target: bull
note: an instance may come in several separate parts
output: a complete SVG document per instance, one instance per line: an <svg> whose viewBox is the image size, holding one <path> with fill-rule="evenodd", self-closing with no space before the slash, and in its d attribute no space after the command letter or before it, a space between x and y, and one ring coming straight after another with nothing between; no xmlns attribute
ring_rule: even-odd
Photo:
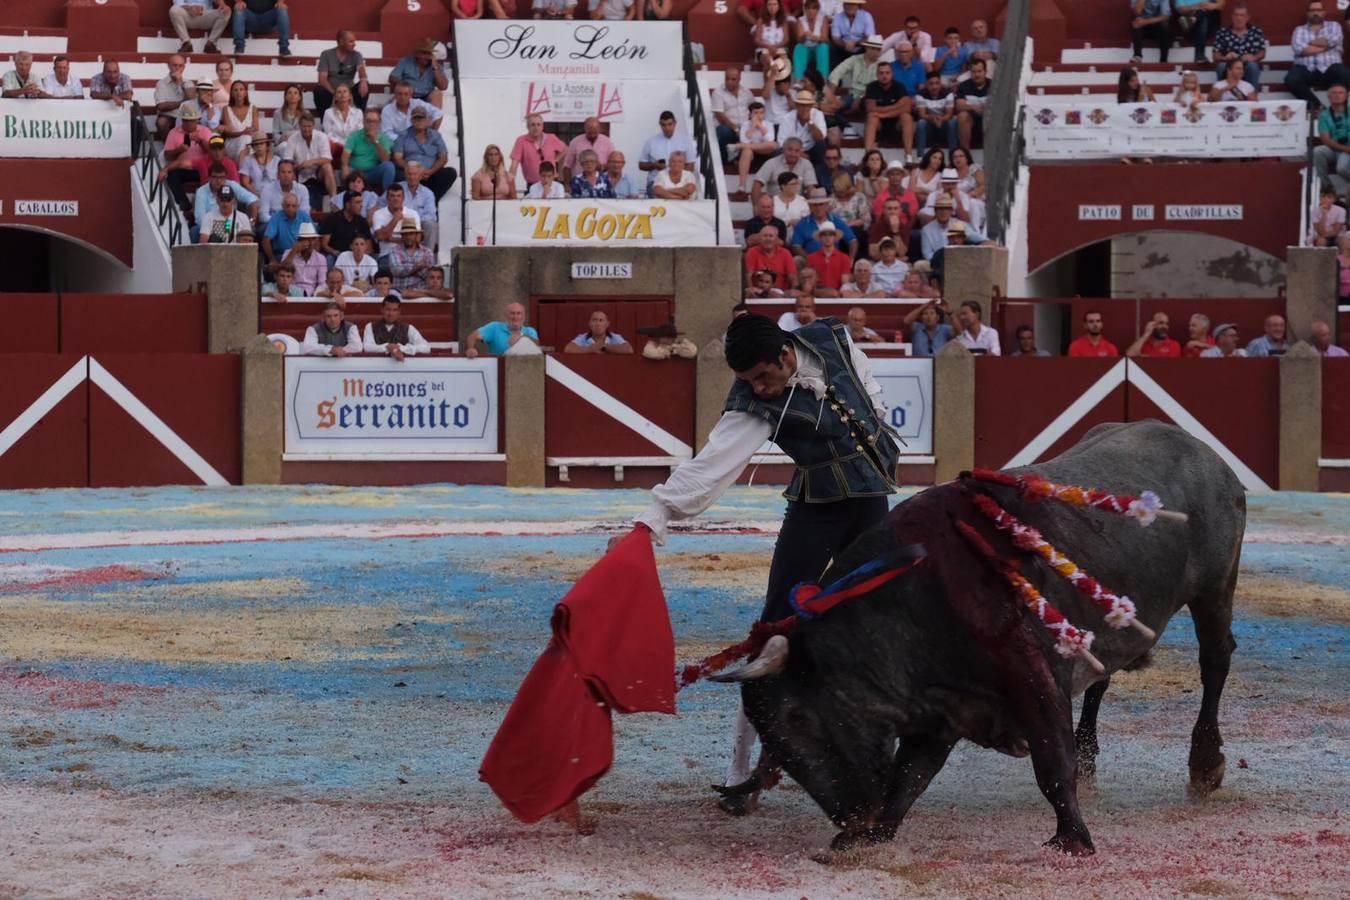
<svg viewBox="0 0 1350 900"><path fill-rule="evenodd" d="M775 763L801 785L840 829L831 848L844 851L893 839L904 816L943 766L954 745L962 740L1018 757L1030 755L1037 784L1056 814L1056 832L1045 845L1076 856L1095 852L1076 797L1078 778L1095 773L1097 711L1113 673L1143 665L1155 640L1132 628L1110 629L1094 605L1038 560L1022 556L974 510L967 484L952 482L922 492L894 508L884 521L838 556L822 579L824 584L907 545L924 544L925 558L901 577L770 640L755 660L718 680L740 682L744 707L765 748L754 776L730 792L757 790ZM1203 694L1189 752L1190 788L1202 796L1221 786L1225 765L1217 712L1235 644L1231 631L1232 606L1245 521L1245 495L1238 479L1214 451L1178 428L1156 422L1098 425L1070 450L1030 471L1050 480L1131 494L1153 489L1170 509L1188 513L1188 522L1159 520L1145 529L1131 519L1051 501L1027 502L1012 488L979 484L1007 510L1038 529L1076 563L1117 593L1134 599L1139 620L1159 635L1180 607L1189 607L1197 639ZM954 527L958 520L977 526L1001 553L1022 559L1022 571L1070 621L1097 634L1092 650L1106 670L1100 674L1079 656L1067 660L1056 652L1051 638L993 569L979 561ZM1086 691L1076 732L1072 720L1072 698Z"/></svg>

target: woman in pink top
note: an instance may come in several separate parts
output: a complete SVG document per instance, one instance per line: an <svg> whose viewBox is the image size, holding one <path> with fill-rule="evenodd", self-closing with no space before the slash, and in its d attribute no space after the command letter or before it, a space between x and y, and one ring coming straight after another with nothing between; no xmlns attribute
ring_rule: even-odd
<svg viewBox="0 0 1350 900"><path fill-rule="evenodd" d="M496 199L503 200L516 199L517 195L513 178L508 175L500 148L494 144L489 144L485 150L482 167L471 178L471 197L475 200L490 200L494 198L494 185Z"/></svg>

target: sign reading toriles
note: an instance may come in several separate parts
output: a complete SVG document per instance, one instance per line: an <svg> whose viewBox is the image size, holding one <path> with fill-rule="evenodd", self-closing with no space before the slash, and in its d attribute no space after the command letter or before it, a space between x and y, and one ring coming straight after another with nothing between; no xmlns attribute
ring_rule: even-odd
<svg viewBox="0 0 1350 900"><path fill-rule="evenodd" d="M560 201L497 201L494 238L493 202L473 201L468 204L468 225L471 235L482 235L484 243L502 245L696 246L711 246L716 244L715 202L702 200L668 202L657 200L572 199Z"/></svg>
<svg viewBox="0 0 1350 900"><path fill-rule="evenodd" d="M610 80L683 80L681 23L675 22L577 21L462 19L455 22L455 40L460 78L548 78Z"/></svg>
<svg viewBox="0 0 1350 900"><path fill-rule="evenodd" d="M632 263L604 263L574 262L571 266L571 278L575 280L598 279L631 279L633 275Z"/></svg>
<svg viewBox="0 0 1350 900"><path fill-rule="evenodd" d="M131 111L103 101L0 99L0 157L25 158L131 158Z"/></svg>
<svg viewBox="0 0 1350 900"><path fill-rule="evenodd" d="M497 359L354 359L288 357L285 362L286 431L285 451L288 456L344 454L378 457L396 454L498 453Z"/></svg>

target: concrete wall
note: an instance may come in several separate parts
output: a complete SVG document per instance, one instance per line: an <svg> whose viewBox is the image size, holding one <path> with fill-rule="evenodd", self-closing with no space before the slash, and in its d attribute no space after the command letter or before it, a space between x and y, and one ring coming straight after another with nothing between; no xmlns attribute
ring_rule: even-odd
<svg viewBox="0 0 1350 900"><path fill-rule="evenodd" d="M172 248L173 291L204 292L208 301L208 353L239 352L259 331L259 290L257 280L258 248L254 245L216 245L185 245Z"/></svg>
<svg viewBox="0 0 1350 900"><path fill-rule="evenodd" d="M1115 237L1111 241L1111 294L1115 297L1268 297L1276 295L1285 282L1285 263L1278 258L1262 251L1225 238L1195 233L1169 232L1149 232Z"/></svg>

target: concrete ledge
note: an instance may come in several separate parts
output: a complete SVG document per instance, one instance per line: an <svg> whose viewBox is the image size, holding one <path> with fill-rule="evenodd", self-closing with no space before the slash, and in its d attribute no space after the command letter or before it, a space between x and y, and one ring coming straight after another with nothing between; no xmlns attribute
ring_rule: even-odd
<svg viewBox="0 0 1350 900"><path fill-rule="evenodd" d="M962 246L945 248L944 256L943 297L955 308L961 301L978 300L988 316L992 306L992 298L996 296L1006 296L1008 281L1008 250L1000 246Z"/></svg>
<svg viewBox="0 0 1350 900"><path fill-rule="evenodd" d="M1287 251L1286 274L1286 317L1293 336L1307 340L1313 321L1336 323L1338 282L1337 250L1333 248L1289 247Z"/></svg>
<svg viewBox="0 0 1350 900"><path fill-rule="evenodd" d="M505 356L499 361L504 367L503 407L505 412L505 432L503 445L506 456L506 485L514 487L544 487L546 483L545 429L546 425L545 382L545 358L542 354Z"/></svg>
<svg viewBox="0 0 1350 900"><path fill-rule="evenodd" d="M206 294L208 307L208 333L207 348L210 353L239 352L259 331L258 247L252 245L183 245L172 248L173 290L177 292L192 291Z"/></svg>
<svg viewBox="0 0 1350 900"><path fill-rule="evenodd" d="M965 347L953 340L948 342L937 355L934 362L934 450L936 458L934 481L939 483L954 479L960 471L973 468L975 453L975 358Z"/></svg>
<svg viewBox="0 0 1350 900"><path fill-rule="evenodd" d="M1322 445L1322 358L1310 344L1299 340L1279 361L1280 399L1279 443L1279 490L1315 491L1319 489L1319 458Z"/></svg>
<svg viewBox="0 0 1350 900"><path fill-rule="evenodd" d="M241 478L243 484L280 484L282 479L282 457L284 446L284 356L264 335L255 334L241 351L241 437L242 455Z"/></svg>

